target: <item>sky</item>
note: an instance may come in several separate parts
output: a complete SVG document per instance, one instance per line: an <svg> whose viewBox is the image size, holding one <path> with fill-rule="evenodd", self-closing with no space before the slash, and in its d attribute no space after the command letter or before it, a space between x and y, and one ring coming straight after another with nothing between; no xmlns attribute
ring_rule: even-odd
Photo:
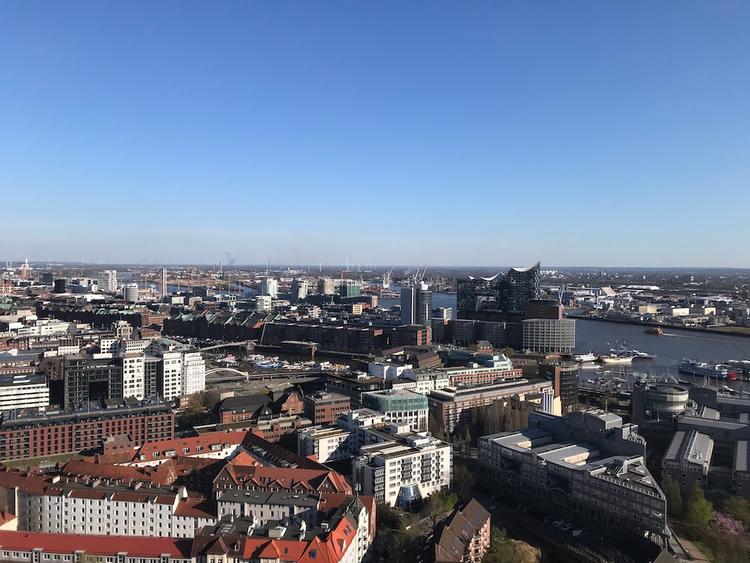
<svg viewBox="0 0 750 563"><path fill-rule="evenodd" d="M147 263L332 264L476 265L529 264L607 266L750 266L750 3L745 1L394 1L46 2L10 0L0 3L0 259Z"/></svg>

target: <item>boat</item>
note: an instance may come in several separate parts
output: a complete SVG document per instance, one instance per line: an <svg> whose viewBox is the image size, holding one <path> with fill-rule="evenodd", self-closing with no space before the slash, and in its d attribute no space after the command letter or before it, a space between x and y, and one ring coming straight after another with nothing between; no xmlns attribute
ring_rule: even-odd
<svg viewBox="0 0 750 563"><path fill-rule="evenodd" d="M600 361L604 364L627 364L632 363L632 361L636 356L628 351L612 351L608 354L600 356Z"/></svg>
<svg viewBox="0 0 750 563"><path fill-rule="evenodd" d="M654 359L654 355L643 352L634 349L631 351L633 354L635 359Z"/></svg>
<svg viewBox="0 0 750 563"><path fill-rule="evenodd" d="M731 381L736 379L736 372L725 365L719 364L711 364L706 362L702 362L686 359L679 364L679 372L695 376L704 377L723 380L726 379Z"/></svg>
<svg viewBox="0 0 750 563"><path fill-rule="evenodd" d="M597 355L591 352L584 354L578 354L574 355L574 360L580 363L589 363L597 361Z"/></svg>
<svg viewBox="0 0 750 563"><path fill-rule="evenodd" d="M658 327L649 327L644 330L644 333L648 334L657 335L663 335L664 333L663 329L662 328L657 326Z"/></svg>

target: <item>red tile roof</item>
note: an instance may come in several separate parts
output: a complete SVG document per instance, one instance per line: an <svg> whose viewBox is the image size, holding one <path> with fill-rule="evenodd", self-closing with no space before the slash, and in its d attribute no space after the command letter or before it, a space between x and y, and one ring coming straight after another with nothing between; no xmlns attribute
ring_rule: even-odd
<svg viewBox="0 0 750 563"><path fill-rule="evenodd" d="M15 471L5 470L0 472L0 487L5 488L18 488L24 491L40 495L44 493L45 488L50 484L40 477L26 475Z"/></svg>
<svg viewBox="0 0 750 563"><path fill-rule="evenodd" d="M180 456L199 455L211 453L210 446L227 444L240 445L246 437L247 431L235 431L221 432L208 432L195 437L191 437L149 442L145 443L135 454L133 461L145 461L164 460L164 452L171 451ZM160 455L155 457L157 451ZM202 450L198 451L200 445Z"/></svg>
<svg viewBox="0 0 750 563"><path fill-rule="evenodd" d="M116 480L126 480L146 482L153 482L153 476L135 467L117 465L101 463L95 463L79 460L71 460L66 463L61 470L61 474L76 477L88 477L109 479Z"/></svg>
<svg viewBox="0 0 750 563"><path fill-rule="evenodd" d="M5 531L0 531L0 548L8 550L29 551L35 548L39 548L46 552L68 554L80 550L92 555L114 555L120 552L125 552L133 556L158 557L163 554L176 558L190 558L191 540L182 539L147 537L128 537L40 533Z"/></svg>

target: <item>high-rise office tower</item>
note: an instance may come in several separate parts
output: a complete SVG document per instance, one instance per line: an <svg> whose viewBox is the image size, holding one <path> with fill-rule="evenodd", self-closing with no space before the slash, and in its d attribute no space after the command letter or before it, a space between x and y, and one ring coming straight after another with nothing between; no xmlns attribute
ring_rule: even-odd
<svg viewBox="0 0 750 563"><path fill-rule="evenodd" d="M416 288L409 286L402 286L400 292L401 322L402 325L410 325L415 324L416 292Z"/></svg>
<svg viewBox="0 0 750 563"><path fill-rule="evenodd" d="M430 324L432 308L432 294L427 283L419 282L415 287L402 287L400 295L401 305L401 323L407 325L412 325L414 324L426 326Z"/></svg>

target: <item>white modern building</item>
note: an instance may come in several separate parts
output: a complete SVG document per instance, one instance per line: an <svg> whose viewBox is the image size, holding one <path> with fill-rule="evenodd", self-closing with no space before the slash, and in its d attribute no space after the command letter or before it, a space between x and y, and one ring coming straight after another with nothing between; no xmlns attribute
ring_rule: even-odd
<svg viewBox="0 0 750 563"><path fill-rule="evenodd" d="M123 398L134 397L140 400L145 399L145 355L141 353L132 352L123 355L122 360L123 388Z"/></svg>
<svg viewBox="0 0 750 563"><path fill-rule="evenodd" d="M172 352L164 352L162 356L162 361L158 378L159 384L158 392L167 401L174 400L182 395L183 359L183 354L177 350Z"/></svg>
<svg viewBox="0 0 750 563"><path fill-rule="evenodd" d="M182 357L181 396L186 396L201 392L205 390L205 378L206 370L205 361L200 352L185 352Z"/></svg>
<svg viewBox="0 0 750 563"><path fill-rule="evenodd" d="M5 411L17 409L43 409L49 406L49 390L46 379L45 374L9 374L0 376L0 411Z"/></svg>
<svg viewBox="0 0 750 563"><path fill-rule="evenodd" d="M270 296L274 299L278 297L278 282L275 278L268 276L261 277L260 292L261 295L266 295Z"/></svg>
<svg viewBox="0 0 750 563"><path fill-rule="evenodd" d="M376 502L384 502L392 506L408 506L413 502L450 487L452 476L452 446L424 433L401 435L397 441L372 444L363 446L360 450L360 454L355 460L355 470L356 482L362 494L374 496Z"/></svg>
<svg viewBox="0 0 750 563"><path fill-rule="evenodd" d="M104 292L113 293L117 291L118 284L117 281L117 274L116 270L105 270L100 272L98 278L99 283L98 284L99 290Z"/></svg>

